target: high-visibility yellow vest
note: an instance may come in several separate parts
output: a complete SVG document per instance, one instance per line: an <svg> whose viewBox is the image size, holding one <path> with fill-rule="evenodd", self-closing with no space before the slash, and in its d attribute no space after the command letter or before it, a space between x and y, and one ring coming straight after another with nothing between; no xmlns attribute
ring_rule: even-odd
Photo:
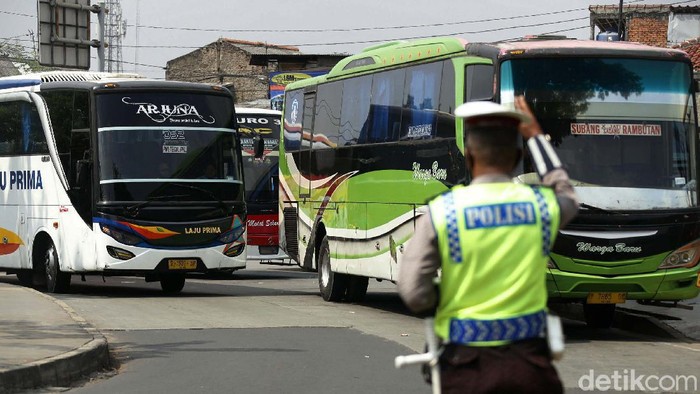
<svg viewBox="0 0 700 394"><path fill-rule="evenodd" d="M481 346L495 346L515 340L539 336L544 327L547 296L545 277L548 254L559 228L560 212L554 192L550 188L510 183L486 183L467 186L458 186L428 203L432 219L437 235L441 259L440 300L435 319L436 334L445 341Z"/></svg>

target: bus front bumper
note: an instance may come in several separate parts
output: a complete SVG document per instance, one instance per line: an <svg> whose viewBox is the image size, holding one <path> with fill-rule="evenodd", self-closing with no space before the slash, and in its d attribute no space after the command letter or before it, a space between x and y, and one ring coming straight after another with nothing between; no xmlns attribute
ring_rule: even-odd
<svg viewBox="0 0 700 394"><path fill-rule="evenodd" d="M99 261L105 262L104 271L162 271L189 272L226 271L241 269L246 267L246 253L244 252L238 256L230 257L224 255L222 251L223 247L216 247L200 249L175 249L171 250L130 247L123 245L117 247L132 253L134 257L122 260L115 258L108 253L106 248L98 252Z"/></svg>
<svg viewBox="0 0 700 394"><path fill-rule="evenodd" d="M546 277L547 288L550 300L560 300L579 301L586 300L590 293L626 293L626 298L634 300L658 300L673 301L691 299L700 294L700 281L698 267L692 268L683 268L660 270L650 273L631 275L622 275L609 277L578 273L566 272L549 267Z"/></svg>

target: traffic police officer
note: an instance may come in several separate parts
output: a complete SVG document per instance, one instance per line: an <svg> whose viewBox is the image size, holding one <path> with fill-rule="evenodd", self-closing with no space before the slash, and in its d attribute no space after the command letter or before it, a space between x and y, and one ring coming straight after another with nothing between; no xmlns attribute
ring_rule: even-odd
<svg viewBox="0 0 700 394"><path fill-rule="evenodd" d="M578 209L577 199L566 172L523 98L515 97L516 111L492 102L472 102L461 105L455 111L456 117L464 118L465 136L465 158L473 179L469 186L458 185L429 203L429 212L416 220L416 230L401 261L397 289L406 304L415 313L435 313L435 332L444 345L440 361L440 371L443 393L496 392L562 392L562 387L544 338L547 294L545 279L548 254L558 230L574 217ZM526 140L532 161L542 182L537 186L512 182L510 175L523 155L518 143L521 134ZM439 268L441 273L437 290L434 283Z"/></svg>

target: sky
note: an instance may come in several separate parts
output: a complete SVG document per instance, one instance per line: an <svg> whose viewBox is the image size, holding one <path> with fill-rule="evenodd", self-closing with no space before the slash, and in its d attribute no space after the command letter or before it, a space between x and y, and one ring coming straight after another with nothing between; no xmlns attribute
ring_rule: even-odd
<svg viewBox="0 0 700 394"><path fill-rule="evenodd" d="M354 54L369 46L392 40L434 36L458 36L472 42L488 42L515 38L533 34L558 34L579 39L589 39L591 33L588 6L593 5L620 5L617 0L477 0L325 0L270 0L266 2L233 0L120 0L122 19L126 21L126 33L122 40L122 69L126 72L136 72L152 78L164 79L166 62L217 40L221 37L296 46L303 53L316 54L339 53ZM10 41L32 48L31 37L37 38L37 0L0 0L0 41ZM624 0L624 4L675 4L685 6L700 6L700 0ZM97 50L92 50L91 70L98 71ZM97 17L93 15L91 23L92 38L97 39Z"/></svg>

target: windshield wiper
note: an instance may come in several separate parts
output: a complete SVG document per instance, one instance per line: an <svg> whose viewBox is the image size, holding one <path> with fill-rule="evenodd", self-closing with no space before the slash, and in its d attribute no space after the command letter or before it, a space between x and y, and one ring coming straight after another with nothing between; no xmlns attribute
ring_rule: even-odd
<svg viewBox="0 0 700 394"><path fill-rule="evenodd" d="M210 197L219 204L221 208L224 212L228 212L228 208L227 204L212 192L203 188L197 186L185 184L175 182L173 183L169 183L169 185L173 185L189 189L198 191L203 193Z"/></svg>
<svg viewBox="0 0 700 394"><path fill-rule="evenodd" d="M189 195L181 194L176 195L163 195L159 196L149 197L144 201L128 206L124 209L128 212L134 217L138 216L139 211L142 207L150 204L156 201L160 201L165 200L186 197Z"/></svg>
<svg viewBox="0 0 700 394"><path fill-rule="evenodd" d="M585 203L582 202L578 204L580 207L585 209L587 210L599 212L604 213L617 214L621 214L621 212L604 208L599 207Z"/></svg>

